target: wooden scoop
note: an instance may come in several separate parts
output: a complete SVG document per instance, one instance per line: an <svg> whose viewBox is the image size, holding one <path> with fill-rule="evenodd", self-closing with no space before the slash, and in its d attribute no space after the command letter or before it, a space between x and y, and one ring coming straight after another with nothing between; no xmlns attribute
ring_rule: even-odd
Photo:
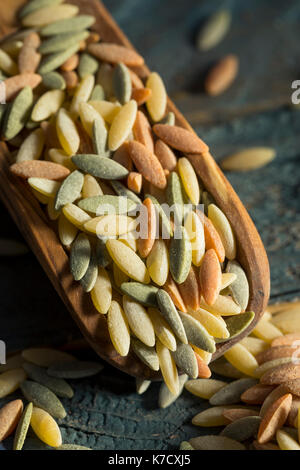
<svg viewBox="0 0 300 470"><path fill-rule="evenodd" d="M2 142L0 146L0 196L15 222L43 267L49 278L85 337L100 357L130 375L153 379L159 377L159 373L154 373L131 354L126 357L119 356L112 346L108 332L106 319L96 311L91 302L90 296L85 294L79 283L75 283L70 273L68 258L56 234L50 226L47 217L27 186L9 172L10 156L6 144ZM237 258L246 271L250 286L250 296L247 310L255 311L255 319L243 333L233 339L218 345L217 350L213 357L215 359L252 330L264 311L269 298L270 284L269 264L264 247L255 227L245 208L229 183L209 153L200 156L194 155L190 159L206 188L211 193L220 209L227 215L237 238L238 250ZM69 3L78 5L82 13L94 15L96 20L93 30L99 33L103 41L116 43L133 47L99 0L69 0ZM0 3L0 35L7 34L17 28L16 13L25 0L10 0L10 2ZM168 110L175 113L177 124L191 130L191 127L169 99ZM146 78L150 70L144 66L134 70L140 77Z"/></svg>

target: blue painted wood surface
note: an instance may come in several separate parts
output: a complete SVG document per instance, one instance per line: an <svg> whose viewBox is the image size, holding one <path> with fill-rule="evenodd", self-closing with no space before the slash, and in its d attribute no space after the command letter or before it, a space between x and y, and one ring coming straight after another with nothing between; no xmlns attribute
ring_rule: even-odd
<svg viewBox="0 0 300 470"><path fill-rule="evenodd" d="M295 299L300 295L300 217L299 204L300 170L300 113L281 103L288 104L291 80L297 79L296 32L300 14L300 2L288 0L283 3L279 0L268 1L236 2L182 0L106 0L104 2L124 31L142 54L150 66L162 74L172 97L210 147L217 160L238 149L254 145L273 146L277 152L277 158L262 170L245 173L228 173L228 177L252 216L268 251L271 267L272 284L271 297L273 301ZM134 380L106 365L104 372L95 378L74 382L75 394L73 400L63 400L69 415L60 422L65 442L73 442L99 449L175 449L184 438L206 432L189 424L193 415L207 406L206 402L184 392L177 402L165 410L157 409L158 384L154 384L141 398L135 394ZM0 259L0 337L6 341L9 350L44 344L59 345L80 337L80 333L32 254L14 259ZM235 85L220 98L208 98L200 91L203 72L208 64L229 52L237 52L241 59L241 73ZM207 54L200 54L195 48L193 40L197 26L215 7L230 5L235 13L232 28L225 41ZM8 214L0 207L1 219L0 237L15 237L19 236ZM3 444L9 448L11 440Z"/></svg>

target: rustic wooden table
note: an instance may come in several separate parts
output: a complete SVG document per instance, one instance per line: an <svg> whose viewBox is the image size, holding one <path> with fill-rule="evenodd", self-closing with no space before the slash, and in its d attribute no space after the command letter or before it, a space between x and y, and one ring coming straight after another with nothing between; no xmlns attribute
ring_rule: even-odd
<svg viewBox="0 0 300 470"><path fill-rule="evenodd" d="M246 173L228 173L228 177L252 216L266 246L271 266L271 302L296 299L300 294L300 212L299 208L300 158L299 144L300 126L300 112L290 108L291 83L300 76L297 45L297 32L300 16L300 3L296 0L272 0L233 1L159 0L144 1L130 0L105 0L104 2L129 38L146 59L147 63L162 74L171 96L199 134L210 146L217 160L234 150L254 145L263 145L275 147L277 158L263 169ZM74 442L97 449L176 449L182 439L204 432L190 425L191 417L205 407L207 403L184 392L175 404L164 410L157 409L158 384L153 384L143 396L136 395L134 380L106 365L103 372L93 379L74 383L76 393L72 400L63 400L69 415L60 423L65 442ZM32 254L13 259L0 258L0 339L5 340L10 351L34 345L50 344L59 345L81 337L64 306ZM233 10L233 23L229 34L220 45L206 53L200 53L194 46L195 31L208 14L225 4ZM240 72L235 84L219 98L206 97L202 90L203 76L209 64L228 53L236 53L240 59ZM1 205L1 220L0 237L21 238L9 216ZM78 351L79 356L92 354ZM11 441L3 445L9 448Z"/></svg>

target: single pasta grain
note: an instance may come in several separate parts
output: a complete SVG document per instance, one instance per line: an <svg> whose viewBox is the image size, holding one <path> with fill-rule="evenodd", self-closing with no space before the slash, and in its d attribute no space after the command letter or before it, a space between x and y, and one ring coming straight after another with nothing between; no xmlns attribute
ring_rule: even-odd
<svg viewBox="0 0 300 470"><path fill-rule="evenodd" d="M150 277L147 269L145 265L135 252L121 242L121 241L109 239L106 245L109 253L112 258L119 268L124 272L131 278L139 282L147 284L150 282Z"/></svg>
<svg viewBox="0 0 300 470"><path fill-rule="evenodd" d="M153 326L145 308L142 305L125 296L123 298L123 306L125 314L127 318L128 322L130 328L138 339L147 346L151 347L155 345L155 334Z"/></svg>
<svg viewBox="0 0 300 470"><path fill-rule="evenodd" d="M12 393L19 388L20 384L27 378L25 371L21 368L15 368L17 369L12 369L7 371L0 374L0 398L2 398Z"/></svg>
<svg viewBox="0 0 300 470"><path fill-rule="evenodd" d="M37 407L33 407L31 419L30 423L33 430L40 440L52 447L59 447L62 443L62 439L60 430L56 422L49 413Z"/></svg>
<svg viewBox="0 0 300 470"><path fill-rule="evenodd" d="M153 121L156 122L160 121L164 116L166 108L167 100L167 96L165 87L161 78L156 72L152 72L149 76L146 82L146 87L151 90L151 95L146 104L149 113Z"/></svg>
<svg viewBox="0 0 300 470"><path fill-rule="evenodd" d="M157 340L156 345L156 350L158 355L160 368L166 385L172 394L175 395L179 392L179 383L178 374L175 362L168 348L161 343L160 340Z"/></svg>
<svg viewBox="0 0 300 470"><path fill-rule="evenodd" d="M104 267L98 267L98 275L94 286L91 292L91 297L94 305L98 312L102 314L106 314L111 306L112 298L112 287L111 282L109 276L107 272Z"/></svg>
<svg viewBox="0 0 300 470"><path fill-rule="evenodd" d="M155 283L159 286L163 286L166 282L168 277L169 269L169 256L167 246L165 240L156 240L152 249L147 258L146 264L150 276L154 283Z"/></svg>
<svg viewBox="0 0 300 470"><path fill-rule="evenodd" d="M255 371L258 365L258 364L255 358L244 346L240 344L235 344L231 349L224 353L225 358L232 364L235 368L251 377L255 377Z"/></svg>
<svg viewBox="0 0 300 470"><path fill-rule="evenodd" d="M109 150L113 151L117 150L125 141L131 131L135 121L137 112L137 105L134 100L130 100L129 102L125 104L114 118L109 131L108 142Z"/></svg>
<svg viewBox="0 0 300 470"><path fill-rule="evenodd" d="M118 353L122 356L127 356L130 346L130 333L128 323L124 312L119 303L113 300L108 311L107 319L108 325L109 334L113 344Z"/></svg>

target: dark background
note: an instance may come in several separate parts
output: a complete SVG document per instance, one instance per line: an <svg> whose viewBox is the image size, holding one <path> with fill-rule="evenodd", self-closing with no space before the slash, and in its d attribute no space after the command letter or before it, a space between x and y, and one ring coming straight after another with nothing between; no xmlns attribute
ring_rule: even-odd
<svg viewBox="0 0 300 470"><path fill-rule="evenodd" d="M250 146L270 146L276 148L277 158L263 169L245 173L227 173L227 176L249 211L260 233L268 253L271 267L271 301L293 300L300 295L300 212L299 207L300 157L300 111L291 107L291 82L300 78L299 43L300 2L296 0L210 1L188 0L105 0L104 2L122 29L145 59L150 68L159 72L164 79L171 97L198 133L209 145L217 161L231 152ZM66 442L73 442L99 449L175 449L184 438L207 431L190 426L191 418L207 404L185 392L175 404L165 410L157 409L158 384L154 384L142 397L135 395L135 380L107 366L97 378L74 383L76 392L73 400L63 400L69 415L60 424ZM33 255L29 254L18 258L0 259L0 338L5 340L10 351L34 345L60 345L80 337L80 333ZM211 98L203 93L203 79L209 66L228 53L238 54L240 62L239 74L234 84L222 96ZM199 52L195 46L195 34L207 16L220 7L227 7L232 10L233 20L229 33L218 46L205 53ZM0 205L1 220L0 237L21 238L5 209Z"/></svg>

